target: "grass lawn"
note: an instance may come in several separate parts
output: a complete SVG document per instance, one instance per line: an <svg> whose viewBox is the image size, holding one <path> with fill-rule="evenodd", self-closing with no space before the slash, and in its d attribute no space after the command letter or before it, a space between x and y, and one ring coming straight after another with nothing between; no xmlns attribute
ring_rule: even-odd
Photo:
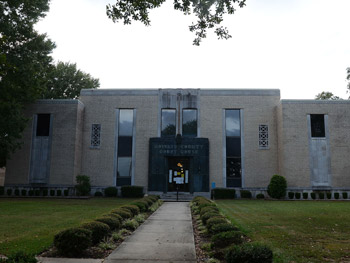
<svg viewBox="0 0 350 263"><path fill-rule="evenodd" d="M95 198L87 200L61 199L32 199L28 198L22 199L10 199L0 198L0 254L8 255L19 250L37 254L51 246L55 234L61 230L71 227L78 226L81 222L90 220L98 217L121 205L131 202L133 199L103 198Z"/></svg>
<svg viewBox="0 0 350 263"><path fill-rule="evenodd" d="M314 201L275 201L253 200L218 200L217 203L220 209L254 241L260 241L270 246L273 250L275 254L275 262L350 262L350 202Z"/></svg>

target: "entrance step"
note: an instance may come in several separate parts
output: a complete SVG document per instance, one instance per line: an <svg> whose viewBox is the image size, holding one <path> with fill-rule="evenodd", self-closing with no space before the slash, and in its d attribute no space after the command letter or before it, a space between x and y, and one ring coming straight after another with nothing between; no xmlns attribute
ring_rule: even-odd
<svg viewBox="0 0 350 263"><path fill-rule="evenodd" d="M157 195L159 195L161 199L161 200L166 201L173 201L188 202L192 200L194 196L193 194L186 192L179 192L177 196L177 192L166 192L168 193L157 192ZM154 194L151 192L147 193L150 194Z"/></svg>

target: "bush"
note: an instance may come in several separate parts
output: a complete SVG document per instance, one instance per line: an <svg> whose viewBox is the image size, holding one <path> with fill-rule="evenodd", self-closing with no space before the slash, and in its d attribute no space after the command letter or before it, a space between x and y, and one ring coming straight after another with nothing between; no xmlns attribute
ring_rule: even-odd
<svg viewBox="0 0 350 263"><path fill-rule="evenodd" d="M303 194L303 199L308 199L308 193L307 192L303 192L302 196Z"/></svg>
<svg viewBox="0 0 350 263"><path fill-rule="evenodd" d="M133 230L132 231L136 230L139 225L139 223L134 219L130 219L126 220L123 224L123 227L129 230Z"/></svg>
<svg viewBox="0 0 350 263"><path fill-rule="evenodd" d="M248 190L241 190L240 192L241 198L248 198L248 199L252 198L252 193Z"/></svg>
<svg viewBox="0 0 350 263"><path fill-rule="evenodd" d="M294 199L294 197L295 193L293 192L288 192L288 198L290 199Z"/></svg>
<svg viewBox="0 0 350 263"><path fill-rule="evenodd" d="M223 223L228 223L228 222L224 217L220 216L216 217L213 217L207 220L206 226L209 231L211 230L212 226Z"/></svg>
<svg viewBox="0 0 350 263"><path fill-rule="evenodd" d="M273 262L273 254L270 248L264 245L256 243L247 243L240 246L235 245L235 246L230 247L227 251L226 255L226 259L227 263L249 263L268 263Z"/></svg>
<svg viewBox="0 0 350 263"><path fill-rule="evenodd" d="M215 212L219 212L219 209L215 206L209 206L202 208L200 211L200 216L202 216L206 213L210 211Z"/></svg>
<svg viewBox="0 0 350 263"><path fill-rule="evenodd" d="M38 262L34 255L30 254L28 254L22 251L19 251L14 254L9 256L7 260L1 261L1 259L0 258L0 262L9 263L36 263Z"/></svg>
<svg viewBox="0 0 350 263"><path fill-rule="evenodd" d="M78 196L86 196L90 194L91 188L90 179L88 176L84 175L79 175L76 177L76 181L77 185L75 187Z"/></svg>
<svg viewBox="0 0 350 263"><path fill-rule="evenodd" d="M343 192L342 195L343 199L348 199L348 193L347 192Z"/></svg>
<svg viewBox="0 0 350 263"><path fill-rule="evenodd" d="M208 207L216 207L216 205L212 202L208 202L210 203L203 203L199 204L198 208L200 212L203 208Z"/></svg>
<svg viewBox="0 0 350 263"><path fill-rule="evenodd" d="M12 189L7 189L7 191L6 192L8 196L11 196L12 194Z"/></svg>
<svg viewBox="0 0 350 263"><path fill-rule="evenodd" d="M140 208L138 206L134 205L125 205L120 208L125 209L126 209L130 211L133 215L134 216L135 216L140 213Z"/></svg>
<svg viewBox="0 0 350 263"><path fill-rule="evenodd" d="M332 197L332 196L331 192L328 192L326 193L327 199L331 199Z"/></svg>
<svg viewBox="0 0 350 263"><path fill-rule="evenodd" d="M152 195L145 197L149 199L153 201L151 202L155 203L157 200L158 202L158 199L156 195Z"/></svg>
<svg viewBox="0 0 350 263"><path fill-rule="evenodd" d="M149 207L152 206L153 202L151 199L145 197L145 198L140 199L144 201L146 202L147 202L147 203Z"/></svg>
<svg viewBox="0 0 350 263"><path fill-rule="evenodd" d="M62 190L57 190L56 194L57 196L61 196L62 194Z"/></svg>
<svg viewBox="0 0 350 263"><path fill-rule="evenodd" d="M44 189L43 192L43 196L48 196L48 189Z"/></svg>
<svg viewBox="0 0 350 263"><path fill-rule="evenodd" d="M334 193L334 197L335 199L339 199L340 196L339 193Z"/></svg>
<svg viewBox="0 0 350 263"><path fill-rule="evenodd" d="M50 196L55 196L55 190L50 190Z"/></svg>
<svg viewBox="0 0 350 263"><path fill-rule="evenodd" d="M140 224L142 224L146 219L144 215L143 214L139 214L135 216L134 219Z"/></svg>
<svg viewBox="0 0 350 263"><path fill-rule="evenodd" d="M30 196L34 196L34 190L32 189L28 191L28 195Z"/></svg>
<svg viewBox="0 0 350 263"><path fill-rule="evenodd" d="M117 197L118 193L118 189L115 187L107 187L104 191L105 196L108 197Z"/></svg>
<svg viewBox="0 0 350 263"><path fill-rule="evenodd" d="M212 189L212 197L215 199L234 199L235 197L235 189L219 188L214 188L216 189Z"/></svg>
<svg viewBox="0 0 350 263"><path fill-rule="evenodd" d="M114 208L111 212L111 213L120 215L123 219L133 218L131 217L133 217L132 213L128 210L119 208L115 209Z"/></svg>
<svg viewBox="0 0 350 263"><path fill-rule="evenodd" d="M122 223L123 219L119 214L110 213L108 214L103 215L103 217L112 217L116 219L120 222L120 225Z"/></svg>
<svg viewBox="0 0 350 263"><path fill-rule="evenodd" d="M325 198L325 194L322 192L321 192L317 195L319 195L319 199L324 199Z"/></svg>
<svg viewBox="0 0 350 263"><path fill-rule="evenodd" d="M298 199L302 198L301 197L301 193L300 192L296 192L295 194L295 198Z"/></svg>
<svg viewBox="0 0 350 263"><path fill-rule="evenodd" d="M216 234L211 238L212 246L213 248L217 249L224 248L228 246L233 244L238 245L243 243L244 239L244 235L242 232L236 231L230 231L226 232L223 232Z"/></svg>
<svg viewBox="0 0 350 263"><path fill-rule="evenodd" d="M130 204L138 206L139 207L141 212L147 212L149 207L147 202L143 200L140 200L136 201Z"/></svg>
<svg viewBox="0 0 350 263"><path fill-rule="evenodd" d="M199 205L199 203L206 203L204 202L210 203L210 201L204 197L200 196L197 196L193 198L193 202L197 205Z"/></svg>
<svg viewBox="0 0 350 263"><path fill-rule="evenodd" d="M27 190L26 189L22 189L21 192L21 196L26 196L27 194Z"/></svg>
<svg viewBox="0 0 350 263"><path fill-rule="evenodd" d="M20 193L19 189L15 189L14 194L15 196L19 196L20 194Z"/></svg>
<svg viewBox="0 0 350 263"><path fill-rule="evenodd" d="M122 186L121 189L121 193L122 197L128 197L132 198L143 197L144 195L143 190L143 186Z"/></svg>
<svg viewBox="0 0 350 263"><path fill-rule="evenodd" d="M211 211L210 211L206 213L201 216L201 219L204 225L206 225L207 221L211 218L215 217L219 217L220 216L219 212Z"/></svg>
<svg viewBox="0 0 350 263"><path fill-rule="evenodd" d="M96 191L94 195L96 197L102 197L103 195L104 194L100 191Z"/></svg>
<svg viewBox="0 0 350 263"><path fill-rule="evenodd" d="M58 249L59 253L65 256L72 257L81 255L83 251L92 245L92 232L89 230L81 228L71 228L66 230L62 231L55 235L54 240L54 246Z"/></svg>
<svg viewBox="0 0 350 263"><path fill-rule="evenodd" d="M239 231L237 230L239 229L230 223L221 223L212 226L209 232L213 234L215 234L223 232L234 231Z"/></svg>
<svg viewBox="0 0 350 263"><path fill-rule="evenodd" d="M70 190L66 189L63 191L64 195L64 196L68 196L69 195L69 191Z"/></svg>
<svg viewBox="0 0 350 263"><path fill-rule="evenodd" d="M4 195L5 191L3 186L0 186L0 196Z"/></svg>
<svg viewBox="0 0 350 263"><path fill-rule="evenodd" d="M34 191L34 195L36 196L40 196L40 191L41 190L37 189L35 190Z"/></svg>
<svg viewBox="0 0 350 263"><path fill-rule="evenodd" d="M256 198L259 199L264 199L265 198L264 194L260 193L256 195Z"/></svg>
<svg viewBox="0 0 350 263"><path fill-rule="evenodd" d="M103 217L95 219L95 221L101 222L109 226L109 227L112 231L120 228L120 224L121 225L119 220L111 216L110 217L104 216L106 217Z"/></svg>
<svg viewBox="0 0 350 263"><path fill-rule="evenodd" d="M92 233L92 243L95 244L99 243L104 237L108 235L111 230L109 226L106 224L101 222L95 221L93 222L85 223L81 225L81 228L83 228L91 231Z"/></svg>
<svg viewBox="0 0 350 263"><path fill-rule="evenodd" d="M315 200L316 198L316 194L313 192L310 194L312 199Z"/></svg>
<svg viewBox="0 0 350 263"><path fill-rule="evenodd" d="M268 186L267 191L270 197L278 199L284 198L286 195L287 184L286 180L283 176L277 175L273 175Z"/></svg>

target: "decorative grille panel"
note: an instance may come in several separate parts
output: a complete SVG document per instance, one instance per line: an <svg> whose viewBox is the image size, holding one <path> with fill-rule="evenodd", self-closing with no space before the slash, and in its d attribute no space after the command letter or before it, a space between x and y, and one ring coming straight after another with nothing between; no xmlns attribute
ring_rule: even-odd
<svg viewBox="0 0 350 263"><path fill-rule="evenodd" d="M91 137L91 147L100 147L100 136L101 128L101 124L92 124Z"/></svg>
<svg viewBox="0 0 350 263"><path fill-rule="evenodd" d="M269 147L269 142L268 129L268 125L259 125L259 149L268 149Z"/></svg>

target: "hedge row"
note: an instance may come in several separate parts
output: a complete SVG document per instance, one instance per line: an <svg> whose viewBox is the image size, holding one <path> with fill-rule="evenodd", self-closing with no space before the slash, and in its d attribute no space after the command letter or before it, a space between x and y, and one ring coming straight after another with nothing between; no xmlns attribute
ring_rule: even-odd
<svg viewBox="0 0 350 263"><path fill-rule="evenodd" d="M76 257L82 254L83 251L93 245L97 244L107 236L111 235L112 232L121 228L127 221L128 228L137 228L135 226L130 220L142 212L146 212L150 211L151 206L159 200L159 196L153 196L151 195L122 206L112 210L108 213L98 218L93 221L81 224L79 227L71 228L62 231L55 235L54 240L54 245L62 256L72 257Z"/></svg>
<svg viewBox="0 0 350 263"><path fill-rule="evenodd" d="M316 199L321 199L319 200L328 199L332 199L332 193L330 192L311 192L310 195L311 199L315 200ZM298 200L302 198L303 199L308 199L309 197L309 193L307 192L299 193L301 192L288 192L288 198L291 199L296 199ZM343 199L348 199L348 193L346 192L342 192L341 195L338 191L333 194L333 198L337 200L338 199L342 198Z"/></svg>
<svg viewBox="0 0 350 263"><path fill-rule="evenodd" d="M8 188L6 191L6 195L9 196L45 196L68 196L69 192L68 188L62 191L63 190L58 190L40 189L28 189L30 190L24 189L16 189ZM5 194L5 190L4 187L0 187L0 196Z"/></svg>
<svg viewBox="0 0 350 263"><path fill-rule="evenodd" d="M211 240L211 248L213 248L215 257L220 259L225 258L227 263L238 263L242 262L261 263L269 263L273 261L273 254L270 248L262 244L256 243L246 243L247 239L245 235L224 216L220 213L218 208L215 203L203 197L195 197L192 202L192 211L196 214L198 214L201 221L206 228Z"/></svg>

